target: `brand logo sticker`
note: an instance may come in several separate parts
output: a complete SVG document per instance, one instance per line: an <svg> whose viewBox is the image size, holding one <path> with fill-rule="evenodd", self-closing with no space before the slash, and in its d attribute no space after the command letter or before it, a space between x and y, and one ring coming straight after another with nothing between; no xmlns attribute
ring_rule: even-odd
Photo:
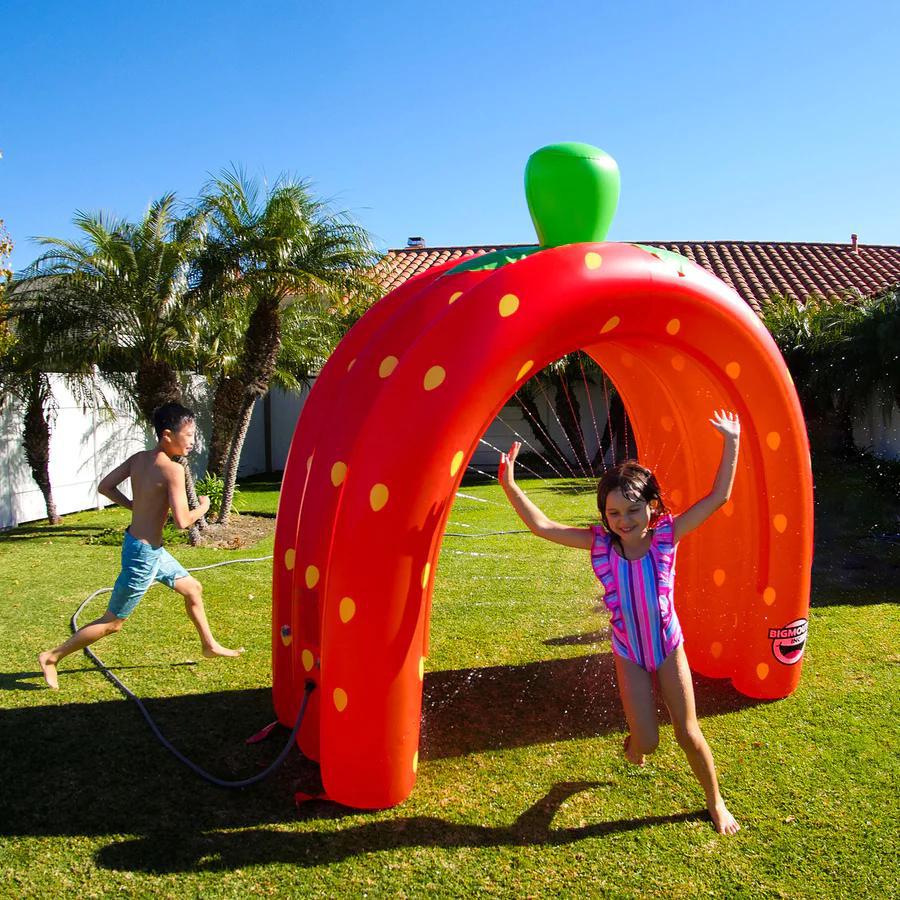
<svg viewBox="0 0 900 900"><path fill-rule="evenodd" d="M768 636L772 643L773 654L776 660L785 665L793 665L800 661L804 652L807 638L808 626L808 619L798 619L780 628L772 628L768 630Z"/></svg>

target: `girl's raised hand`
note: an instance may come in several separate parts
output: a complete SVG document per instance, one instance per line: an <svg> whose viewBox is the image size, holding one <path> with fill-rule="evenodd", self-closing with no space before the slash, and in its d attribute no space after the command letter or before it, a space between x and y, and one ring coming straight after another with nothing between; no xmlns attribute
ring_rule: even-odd
<svg viewBox="0 0 900 900"><path fill-rule="evenodd" d="M739 439L740 435L740 421L737 413L731 411L721 410L714 411L714 417L709 420L715 429L726 438Z"/></svg>
<svg viewBox="0 0 900 900"><path fill-rule="evenodd" d="M521 442L514 442L511 447L508 453L501 453L500 462L498 469L498 480L503 488L505 489L514 484L514 464L521 446Z"/></svg>

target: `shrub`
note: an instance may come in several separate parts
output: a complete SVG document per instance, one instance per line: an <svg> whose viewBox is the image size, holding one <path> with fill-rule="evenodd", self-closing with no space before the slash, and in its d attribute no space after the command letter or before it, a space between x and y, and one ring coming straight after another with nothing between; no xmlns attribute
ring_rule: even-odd
<svg viewBox="0 0 900 900"><path fill-rule="evenodd" d="M197 481L195 486L198 496L207 495L210 499L210 509L209 513L210 517L218 519L221 509L225 485L224 480L219 476L213 473L207 472L203 478ZM237 497L239 493L238 489L235 485L234 496ZM231 512L236 514L237 511L232 504Z"/></svg>

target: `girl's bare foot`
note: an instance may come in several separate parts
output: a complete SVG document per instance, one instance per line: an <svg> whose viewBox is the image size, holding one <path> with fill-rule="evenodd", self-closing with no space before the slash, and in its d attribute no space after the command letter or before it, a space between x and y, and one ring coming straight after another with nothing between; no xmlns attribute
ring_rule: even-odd
<svg viewBox="0 0 900 900"><path fill-rule="evenodd" d="M624 755L627 761L636 766L643 767L645 763L645 756L642 754L638 754L631 750L631 736L630 734L625 737L623 747Z"/></svg>
<svg viewBox="0 0 900 900"><path fill-rule="evenodd" d="M723 801L719 800L717 803L709 808L710 814L717 831L719 834L732 835L739 831L741 826L737 822L733 816L727 809Z"/></svg>
<svg viewBox="0 0 900 900"><path fill-rule="evenodd" d="M217 643L213 644L203 648L202 652L204 657L210 658L219 657L237 657L244 652L243 646L235 650L224 647Z"/></svg>
<svg viewBox="0 0 900 900"><path fill-rule="evenodd" d="M45 651L39 654L38 659L45 681L50 688L55 690L59 690L57 670L55 661L51 661L52 654L51 651Z"/></svg>

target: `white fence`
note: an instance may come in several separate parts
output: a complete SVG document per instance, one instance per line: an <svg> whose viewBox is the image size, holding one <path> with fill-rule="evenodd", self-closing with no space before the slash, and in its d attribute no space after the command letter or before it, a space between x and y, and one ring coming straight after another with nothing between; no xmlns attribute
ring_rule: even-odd
<svg viewBox="0 0 900 900"><path fill-rule="evenodd" d="M113 413L83 408L73 397L60 377L52 376L51 383L57 407L51 430L49 473L54 497L60 515L110 504L97 490L100 478L133 453L153 446L156 439L151 429L136 424L133 415L115 391L102 384L101 389L114 408ZM43 496L31 475L22 444L22 413L9 402L0 413L0 529L47 517ZM270 395L271 421L271 452L274 469L282 468L295 424L306 395L289 395L275 389ZM211 428L209 391L203 379L195 379L186 392L185 403L197 412L198 442L191 460L193 472L204 473L208 452L203 440ZM265 403L257 403L242 455L239 476L245 476L266 471ZM130 497L130 485L126 482L121 488Z"/></svg>
<svg viewBox="0 0 900 900"><path fill-rule="evenodd" d="M96 489L102 476L134 452L154 445L153 432L135 424L133 416L108 387L105 394L117 409L113 416L81 408L57 376L52 382L58 408L51 435L50 477L59 514L109 505ZM256 403L238 471L241 477L284 468L293 432L308 391L293 395L274 388L264 402ZM47 517L43 497L33 479L22 448L22 419L20 411L8 403L0 415L0 529ZM495 472L498 449L507 449L518 433L539 452L541 447L519 405L508 405L488 428L469 464L472 469ZM892 419L886 425L875 403L857 422L853 432L858 447L869 449L882 458L900 458L900 411L895 407ZM594 456L608 417L601 387L592 386L590 404L583 385L576 390L588 457ZM203 474L208 453L202 439L210 433L210 395L204 380L197 378L187 391L185 402L198 412L198 444L191 461L195 474ZM568 442L546 397L538 398L539 417L554 440L572 456ZM409 447L411 462L417 448Z"/></svg>

